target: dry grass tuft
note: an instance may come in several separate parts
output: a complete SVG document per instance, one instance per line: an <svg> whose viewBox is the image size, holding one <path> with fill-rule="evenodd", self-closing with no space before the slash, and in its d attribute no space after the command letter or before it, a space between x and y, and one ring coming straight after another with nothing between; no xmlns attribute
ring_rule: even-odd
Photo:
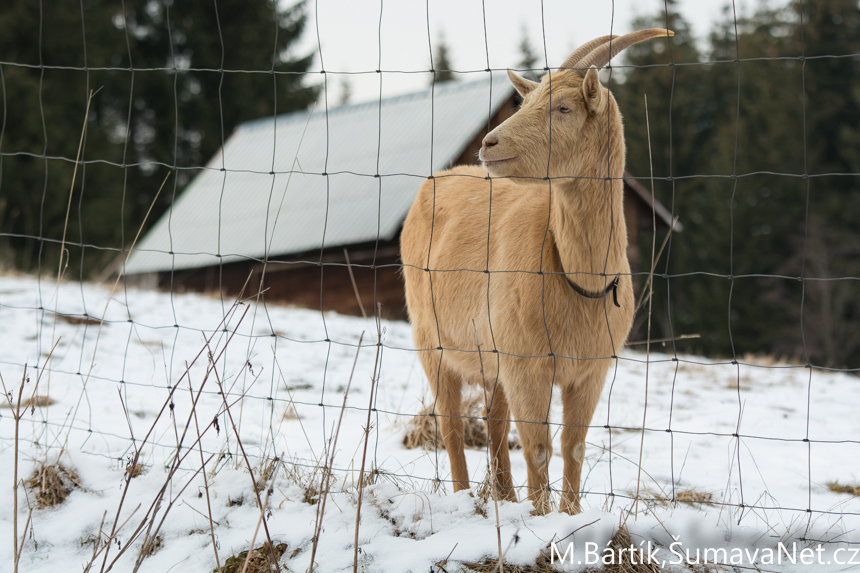
<svg viewBox="0 0 860 573"><path fill-rule="evenodd" d="M537 560L535 564L522 566L514 565L504 562L504 568L505 573L557 573L559 570L542 554ZM462 564L464 572L483 573L498 573L499 569L498 559L488 557L478 562L467 562Z"/></svg>
<svg viewBox="0 0 860 573"><path fill-rule="evenodd" d="M699 491L694 488L689 488L676 493L676 501L692 505L698 504L709 503L713 501L713 495L708 492Z"/></svg>
<svg viewBox="0 0 860 573"><path fill-rule="evenodd" d="M492 484L490 472L489 472L485 474L483 479L473 490L475 501L474 506L476 514L480 515L486 519L488 516L487 506L492 497Z"/></svg>
<svg viewBox="0 0 860 573"><path fill-rule="evenodd" d="M642 562L647 561L647 553L638 552L638 547L633 541L626 527L623 524L615 533L610 541L608 549L614 553L612 563L604 566L603 571L607 573L659 573L662 571L657 563ZM631 548L636 548L635 560L631 555Z"/></svg>
<svg viewBox="0 0 860 573"><path fill-rule="evenodd" d="M144 557L149 557L159 551L163 546L163 538L160 536L156 536L151 542L147 544L143 552Z"/></svg>
<svg viewBox="0 0 860 573"><path fill-rule="evenodd" d="M291 402L288 403L282 416L284 420L296 420L300 419L300 418L294 404Z"/></svg>
<svg viewBox="0 0 860 573"><path fill-rule="evenodd" d="M691 505L710 504L713 500L713 494L693 488L686 489L677 491L675 495L675 502ZM669 507L673 502L671 496L661 491L655 491L648 489L640 493L641 499L651 506ZM635 492L630 492L631 497L635 495Z"/></svg>
<svg viewBox="0 0 860 573"><path fill-rule="evenodd" d="M831 492L841 494L847 494L855 496L860 496L860 486L856 485L842 485L837 481L827 482L827 487Z"/></svg>
<svg viewBox="0 0 860 573"><path fill-rule="evenodd" d="M84 489L76 472L65 467L58 463L53 465L40 464L39 468L34 473L25 483L34 495L38 509L54 507L62 503L75 488Z"/></svg>
<svg viewBox="0 0 860 573"><path fill-rule="evenodd" d="M48 396L38 395L31 398L22 400L20 406L22 412L26 411L29 408L52 406L56 402ZM9 409L10 407L9 402L0 403L0 408L4 408Z"/></svg>
<svg viewBox="0 0 860 573"><path fill-rule="evenodd" d="M131 480L138 477L144 473L145 467L143 464L139 463L134 464L128 463L126 466L125 471Z"/></svg>
<svg viewBox="0 0 860 573"><path fill-rule="evenodd" d="M249 552L245 551L228 558L220 570L216 569L212 573L240 573L244 571L248 573L268 573L274 571L281 571L280 566L276 563L272 563L271 552L268 542L264 542L261 546L250 551L250 556L247 569L243 569ZM281 543L274 547L275 556L280 560L281 556L287 551L287 544Z"/></svg>
<svg viewBox="0 0 860 573"><path fill-rule="evenodd" d="M85 314L83 315L75 315L56 313L55 315L60 321L75 325L101 325L101 320Z"/></svg>
<svg viewBox="0 0 860 573"><path fill-rule="evenodd" d="M798 357L778 356L766 354L745 353L740 361L744 363L764 366L768 367L775 366L782 366L791 365L800 366L806 363Z"/></svg>
<svg viewBox="0 0 860 573"><path fill-rule="evenodd" d="M408 423L402 445L408 449L423 448L428 450L439 449L444 449L444 443L437 431L437 427L433 404L426 405L422 404L422 410ZM485 449L488 444L488 438L484 421L484 402L482 396L475 394L463 401L464 422L464 439L466 448L477 449ZM520 446L518 438L512 436L509 440L509 449L515 449Z"/></svg>
<svg viewBox="0 0 860 573"><path fill-rule="evenodd" d="M292 460L285 460L283 466L286 480L301 488L303 492L302 502L310 505L314 505L319 501L320 491L320 481L319 473L322 467L298 463Z"/></svg>
<svg viewBox="0 0 860 573"><path fill-rule="evenodd" d="M265 490L267 485L276 471L280 463L280 458L276 456L270 459L263 459L261 462L258 479L255 483L256 492L261 492Z"/></svg>

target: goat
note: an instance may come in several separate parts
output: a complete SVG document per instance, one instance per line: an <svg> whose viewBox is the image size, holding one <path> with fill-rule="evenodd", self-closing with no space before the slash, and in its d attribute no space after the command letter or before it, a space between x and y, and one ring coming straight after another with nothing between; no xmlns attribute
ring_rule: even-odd
<svg viewBox="0 0 860 573"><path fill-rule="evenodd" d="M535 83L508 71L509 78L523 99L520 110L485 136L479 156L484 166L458 166L425 180L405 221L400 239L407 305L416 348L435 397L435 417L449 457L455 492L470 487L465 455L460 399L464 383L482 385L489 397L485 408L495 496L516 502L508 449L510 413L516 422L528 471L528 496L537 515L550 511L548 466L552 451L549 412L553 385L559 385L564 406L561 451L565 466L560 510L569 513L581 512L579 494L586 435L610 366L627 339L635 310L627 251L627 234L622 202L625 147L621 115L612 94L599 82L598 71L625 47L650 38L672 36L669 30L651 29L620 36L604 36L579 47L559 68Z"/></svg>

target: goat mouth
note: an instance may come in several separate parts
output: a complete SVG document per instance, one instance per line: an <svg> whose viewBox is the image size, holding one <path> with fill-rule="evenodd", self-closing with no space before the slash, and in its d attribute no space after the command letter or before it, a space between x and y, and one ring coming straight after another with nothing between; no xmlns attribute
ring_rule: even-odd
<svg viewBox="0 0 860 573"><path fill-rule="evenodd" d="M510 161L514 160L517 157L507 157L509 158L496 159L492 159L482 158L482 162L484 167L488 169L494 167L496 167Z"/></svg>

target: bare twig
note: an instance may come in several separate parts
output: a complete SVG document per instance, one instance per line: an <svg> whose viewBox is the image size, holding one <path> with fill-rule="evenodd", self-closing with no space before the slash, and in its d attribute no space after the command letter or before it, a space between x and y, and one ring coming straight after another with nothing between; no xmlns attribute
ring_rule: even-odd
<svg viewBox="0 0 860 573"><path fill-rule="evenodd" d="M487 390L482 357L481 348L474 318L472 321L479 361L481 378L485 401L485 410L488 414L487 425L488 463L487 469L490 479L491 495L493 499L495 514L499 558L498 563L498 572L504 573L504 566L501 536L501 530L498 507L498 498L496 488L496 478L498 470L498 466L494 452L492 437L489 427L489 416L491 401L488 395Z"/></svg>
<svg viewBox="0 0 860 573"><path fill-rule="evenodd" d="M260 508L260 515L251 540L250 547L246 555L246 559L242 569L241 573L246 573L253 552L254 546L261 522L263 522L265 518L265 510L268 505L270 495L272 491L272 485L274 482L277 471L280 464L276 464L274 471L269 481L269 484L266 489L266 495L263 504ZM271 565L277 565L277 556L274 552L274 548L270 548L272 557L276 560ZM220 566L218 570L220 571Z"/></svg>
<svg viewBox="0 0 860 573"><path fill-rule="evenodd" d="M93 92L91 89L87 102L86 110L74 166L73 174L71 182L68 201L60 247L60 253L57 277L54 314L51 339L55 336L60 283L64 268L63 269L64 254L66 253L65 242L72 203L73 194L78 168L80 164L80 159L87 129L89 111L92 100L95 95L101 88ZM50 396L50 372L47 381L47 392ZM66 264L68 264L68 258L66 258Z"/></svg>
<svg viewBox="0 0 860 573"><path fill-rule="evenodd" d="M198 448L200 456L201 466L203 470L204 487L206 498L208 518L210 527L210 535L215 556L217 571L221 571L220 560L215 537L210 496L208 480L207 474L205 470L205 462L202 447L200 430L196 408L192 409L196 431L198 438ZM193 391L189 376L189 392L193 395Z"/></svg>
<svg viewBox="0 0 860 573"><path fill-rule="evenodd" d="M361 299L357 285L352 268L347 249L345 248L343 249L346 262L347 268L358 304L362 315L364 319L367 319L367 315Z"/></svg>
<svg viewBox="0 0 860 573"><path fill-rule="evenodd" d="M106 300L95 339L91 362L85 378L82 385L81 393L76 404L72 415L71 420L75 419L83 399L90 376L95 366L95 360L101 333L104 323L107 310L111 300L125 269L125 264L133 251L149 216L170 174L169 171L158 190L139 228L132 244L121 267L110 293ZM67 449L68 441L71 432L66 433L60 456ZM56 311L55 313L55 322L56 320Z"/></svg>
<svg viewBox="0 0 860 573"><path fill-rule="evenodd" d="M379 362L381 346L381 330L378 325L378 338L376 355L373 374L371 380L370 396L368 406L361 466L358 485L358 496L356 512L354 548L354 563L353 572L357 573L358 569L359 532L361 507L363 497L364 483L365 467L371 420L371 414Z"/></svg>
<svg viewBox="0 0 860 573"><path fill-rule="evenodd" d="M680 340L697 339L701 338L701 334L686 334L671 338L653 339L647 340L627 342L626 346L642 345L654 343L661 343L678 341Z"/></svg>
<svg viewBox="0 0 860 573"><path fill-rule="evenodd" d="M14 423L14 441L13 496L13 563L14 573L18 573L18 567L25 537L29 526L32 508L30 508L22 537L19 546L18 535L18 512L19 462L19 441L22 399L24 387L29 380L27 376L27 364L25 363L17 399L17 403L13 404L10 391L5 387L5 382L0 374L0 384L2 384L4 395L13 413ZM25 402L33 408L35 403L34 399L36 395L42 376L59 342L57 338L38 375L30 399Z"/></svg>
<svg viewBox="0 0 860 573"><path fill-rule="evenodd" d="M638 465L636 492L633 506L634 520L638 518L638 504L640 496L641 476L647 411L650 365L650 353L653 283L653 275L655 263L656 241L656 214L652 209L652 227L654 231L652 235L651 271L649 275L648 287L649 291L648 298L648 310L646 344L645 399L644 403L642 428L640 442L640 449ZM645 95L646 126L648 137L649 163L651 170L651 183L652 205L654 202L654 184L652 155L650 137L650 128L647 99L647 95Z"/></svg>
<svg viewBox="0 0 860 573"><path fill-rule="evenodd" d="M337 441L346 404L352 380L363 340L364 332L362 332L358 344L354 361L346 389L344 393L343 402L335 432L331 439L325 467L323 469L323 473L320 490L320 500L318 505L313 540L311 557L309 569L309 573L313 571L314 565L314 561L321 533L326 501L328 495L330 484L330 479L335 453Z"/></svg>
<svg viewBox="0 0 860 573"><path fill-rule="evenodd" d="M93 553L91 558L89 562L84 570L84 573L87 573L97 557L99 549L101 545L101 538L103 529L104 521L107 515L107 511L105 510L101 519L97 534L93 542Z"/></svg>
<svg viewBox="0 0 860 573"><path fill-rule="evenodd" d="M112 535L107 538L104 543L100 543L101 535L103 531L102 524L107 513L105 510L99 530L99 536L96 540L93 555L90 561L85 565L83 573L89 573L96 559L101 552L110 546L111 543L136 513L141 506L139 503L138 505L120 526L116 528Z"/></svg>
<svg viewBox="0 0 860 573"><path fill-rule="evenodd" d="M179 499L187 488L194 480L198 473L202 473L205 467L205 463L194 472L175 496L169 502L162 515L160 520L153 530L153 525L155 525L155 512L152 518L137 558L133 573L137 572L142 564L143 559L152 553L153 543L157 540L158 534L175 502ZM205 461L208 462L215 455L213 454ZM130 540L126 547L130 545ZM118 554L114 561L118 559ZM158 495L162 495L161 491ZM170 474L171 478L173 474Z"/></svg>
<svg viewBox="0 0 860 573"><path fill-rule="evenodd" d="M204 345L189 365L187 369L171 389L167 396L142 442L135 449L135 453L130 463L134 468L139 460L143 448L155 431L157 424L172 401L174 393L178 390L183 379L189 375L190 370L203 353L210 349L209 356L211 361L210 343L234 314L240 303L237 300L206 341ZM138 527L132 535L132 539L138 535L146 524L150 514L157 506L167 487L182 461L192 450L196 445L196 441L180 458L178 446L171 469L168 474L167 479ZM126 474L124 488L119 502L114 520L114 528L118 520L131 483L131 474ZM243 319L247 316L248 308L246 307L236 326L221 349L218 358L225 352ZM104 573L110 549L108 545L100 571ZM129 540L119 554L117 558L125 552L129 545ZM113 538L116 533L115 528L108 537ZM212 426L212 422L204 429L203 434ZM185 428L186 433L190 425L190 418ZM198 399L203 387L201 383ZM116 559L111 562L111 568Z"/></svg>
<svg viewBox="0 0 860 573"><path fill-rule="evenodd" d="M649 292L653 292L653 289L648 290L652 284L657 262L659 261L663 251L667 245L678 219L676 216L672 222L669 230L664 238L660 248L655 258L652 251L652 264L648 276L639 300L635 306L634 313L638 311L643 305L646 298L651 298ZM652 183L652 197L653 195L653 181ZM654 230L656 234L656 225L655 223Z"/></svg>
<svg viewBox="0 0 860 573"><path fill-rule="evenodd" d="M262 510L264 506L258 490L254 481L254 474L248 457L246 453L230 408L222 382L214 365L217 364L217 360L212 354L210 349L209 356L210 363L213 367L212 371L216 378L216 382L229 420L235 436L244 461L249 472L253 485L253 490L257 499L258 505ZM278 562L274 551L274 547L266 520L264 518L262 522L268 543L268 547L274 563Z"/></svg>

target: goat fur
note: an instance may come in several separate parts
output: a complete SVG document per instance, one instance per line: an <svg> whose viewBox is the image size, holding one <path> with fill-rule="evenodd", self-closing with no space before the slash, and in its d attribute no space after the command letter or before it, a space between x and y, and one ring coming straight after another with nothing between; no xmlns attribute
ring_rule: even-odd
<svg viewBox="0 0 860 573"><path fill-rule="evenodd" d="M553 385L560 387L563 404L561 451L565 466L560 510L570 513L580 512L579 490L586 435L609 369L628 337L634 311L622 193L625 150L621 115L612 94L599 83L598 72L618 50L604 45L610 41L623 47L650 37L673 35L668 30L643 30L623 37L604 37L568 58L563 69L545 75L538 84L508 72L512 82L524 99L520 110L486 136L481 151L482 166L462 166L438 173L423 184L402 228L401 247L407 302L416 348L435 397L439 431L448 453L455 492L470 487L464 452L461 395L464 384L483 385L489 397L486 410L494 490L499 498L516 501L507 444L511 418L517 426L528 470L528 496L537 514L550 511L548 464L553 451L549 415ZM567 282L568 278L587 291L601 292L619 275L617 308L610 297L591 299L578 295ZM580 61L590 61L590 68L576 69Z"/></svg>

